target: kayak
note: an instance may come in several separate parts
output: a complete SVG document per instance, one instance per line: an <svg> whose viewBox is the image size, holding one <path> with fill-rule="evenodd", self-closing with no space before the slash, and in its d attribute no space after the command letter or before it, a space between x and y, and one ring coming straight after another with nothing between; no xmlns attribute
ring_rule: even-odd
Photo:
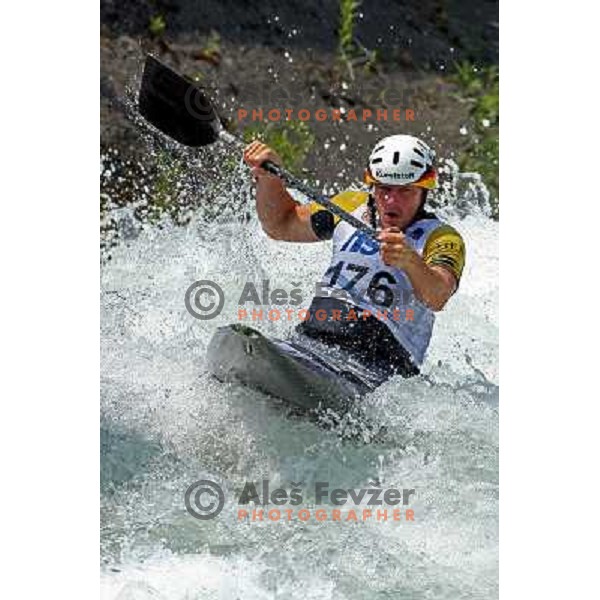
<svg viewBox="0 0 600 600"><path fill-rule="evenodd" d="M210 342L207 351L207 365L210 372L220 381L238 383L285 401L298 408L311 410L321 408L330 408L337 411L343 411L349 408L355 400L374 390L381 383L382 375L368 370L350 355L338 348L298 334L287 340L270 338L250 327L238 324L218 328Z"/></svg>

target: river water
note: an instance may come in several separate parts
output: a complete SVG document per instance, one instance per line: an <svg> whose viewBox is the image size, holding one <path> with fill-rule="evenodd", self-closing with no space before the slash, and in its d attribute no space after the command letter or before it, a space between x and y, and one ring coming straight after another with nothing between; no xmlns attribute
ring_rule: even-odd
<svg viewBox="0 0 600 600"><path fill-rule="evenodd" d="M187 226L145 227L112 250L112 258L103 265L101 288L101 598L122 600L271 599L493 599L498 593L498 225L474 204L445 210L445 217L463 233L469 254L460 288L438 318L422 376L410 380L392 379L364 401L364 417L387 432L375 443L345 438L338 429L328 430L295 415L260 393L212 380L205 371L205 349L215 328L237 319L237 300L246 280L269 279L273 288L300 283L307 307L311 288L329 263L329 244L289 244L267 240L254 216L247 222L199 216ZM236 498L246 481L260 482L269 478L272 488L300 481L307 491L318 481L327 481L330 488L365 488L376 482L383 488L416 489L410 501L415 521L277 521L238 521ZM184 306L184 293L198 279L212 279L225 290L226 303L221 315L205 322L191 317ZM212 520L196 520L185 509L184 494L189 485L204 478L219 483L226 499L222 512ZM296 323L283 321L253 324L267 334L284 337ZM306 494L305 506L312 510L310 494Z"/></svg>

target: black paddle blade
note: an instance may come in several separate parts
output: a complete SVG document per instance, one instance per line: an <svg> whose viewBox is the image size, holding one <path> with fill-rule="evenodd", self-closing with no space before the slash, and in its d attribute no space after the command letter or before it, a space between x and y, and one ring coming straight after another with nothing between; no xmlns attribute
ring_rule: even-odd
<svg viewBox="0 0 600 600"><path fill-rule="evenodd" d="M139 112L145 119L162 132L179 143L193 147L205 146L218 140L221 125L219 118L211 102L199 87L159 61L151 55L147 55L139 95Z"/></svg>

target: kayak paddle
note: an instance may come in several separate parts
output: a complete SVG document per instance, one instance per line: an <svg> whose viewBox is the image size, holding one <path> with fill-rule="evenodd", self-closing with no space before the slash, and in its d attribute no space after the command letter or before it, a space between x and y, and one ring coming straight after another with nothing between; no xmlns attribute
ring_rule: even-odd
<svg viewBox="0 0 600 600"><path fill-rule="evenodd" d="M150 123L164 134L179 143L191 147L202 147L221 140L242 150L246 145L242 139L226 131L212 103L201 88L152 56L147 54L139 95L138 106L140 114ZM261 164L261 168L277 176L287 183L290 187L299 191L357 229L375 239L376 233L374 229L347 212L279 166L270 161L266 161Z"/></svg>

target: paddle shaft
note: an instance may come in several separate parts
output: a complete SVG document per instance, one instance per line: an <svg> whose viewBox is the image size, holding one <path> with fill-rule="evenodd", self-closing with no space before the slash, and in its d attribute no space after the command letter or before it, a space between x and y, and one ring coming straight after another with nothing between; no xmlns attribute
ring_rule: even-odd
<svg viewBox="0 0 600 600"><path fill-rule="evenodd" d="M278 177L288 184L291 188L296 189L318 204L322 206L341 219L376 240L376 231L368 225L343 209L334 203L325 196L317 192L280 166L270 161L265 161L259 167ZM238 146L240 149L244 147L244 143L242 139L222 129L219 133L220 139L227 143Z"/></svg>

